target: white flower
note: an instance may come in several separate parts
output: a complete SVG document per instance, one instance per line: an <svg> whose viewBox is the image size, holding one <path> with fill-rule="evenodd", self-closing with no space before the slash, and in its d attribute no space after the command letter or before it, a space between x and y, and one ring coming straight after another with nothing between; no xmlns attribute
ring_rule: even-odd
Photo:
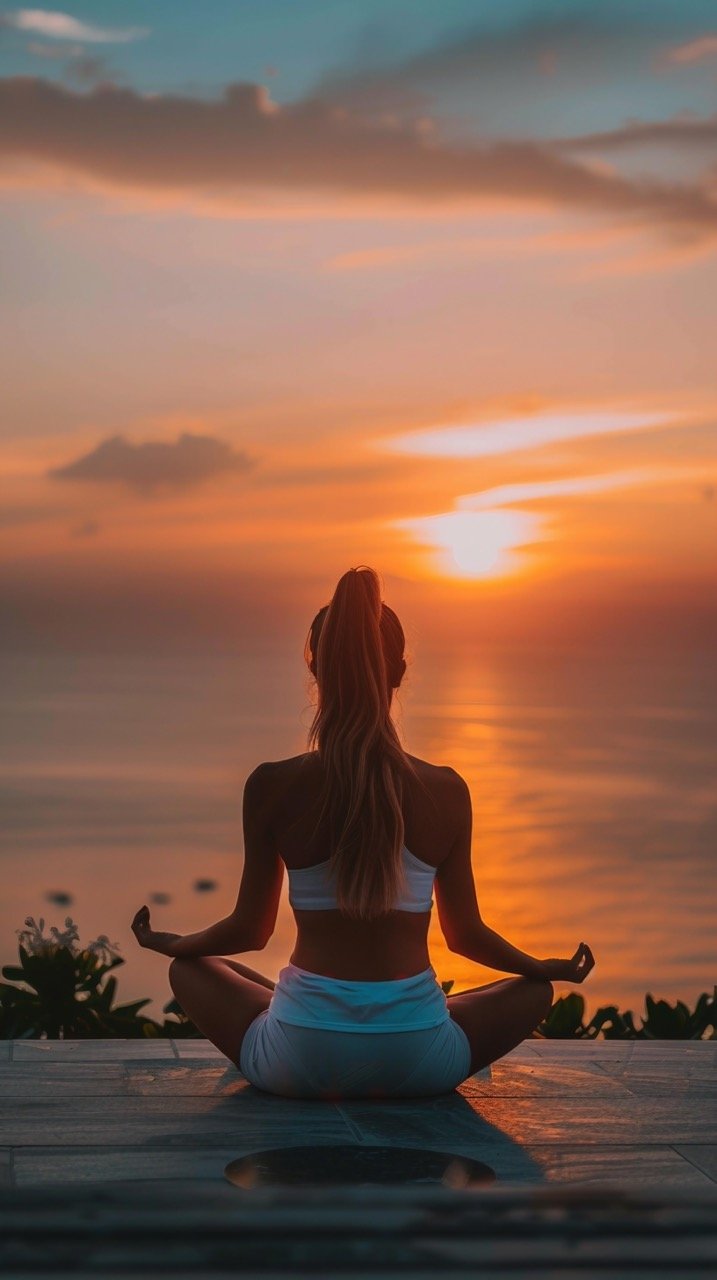
<svg viewBox="0 0 717 1280"><path fill-rule="evenodd" d="M110 943L107 934L101 934L96 940L89 942L84 949L96 955L104 963L109 963L114 958L120 954L120 948L118 943Z"/></svg>
<svg viewBox="0 0 717 1280"><path fill-rule="evenodd" d="M66 930L61 933L57 928L53 926L50 931L56 946L63 947L73 952L73 943L79 940L79 936L78 927L73 922L70 917L66 917Z"/></svg>
<svg viewBox="0 0 717 1280"><path fill-rule="evenodd" d="M120 954L119 944L111 942L106 934L99 935L97 939L91 941L83 948L79 942L79 929L70 916L65 918L65 928L62 932L55 926L51 926L49 937L44 935L44 917L37 922L29 915L25 920L26 930L16 930L20 942L30 954L40 955L51 953L58 949L63 948L75 955L84 950L96 955L102 963L107 963Z"/></svg>
<svg viewBox="0 0 717 1280"><path fill-rule="evenodd" d="M32 954L41 954L53 945L52 940L44 936L43 931L45 922L43 917L38 923L30 916L25 919L26 930L16 930L21 944Z"/></svg>

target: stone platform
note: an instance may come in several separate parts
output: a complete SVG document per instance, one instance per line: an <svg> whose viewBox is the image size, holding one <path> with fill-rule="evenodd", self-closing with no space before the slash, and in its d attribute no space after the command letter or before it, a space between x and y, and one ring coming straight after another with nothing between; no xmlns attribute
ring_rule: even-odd
<svg viewBox="0 0 717 1280"><path fill-rule="evenodd" d="M717 1042L528 1041L451 1095L424 1101L296 1102L256 1092L209 1042L197 1040L0 1042L0 1268L5 1274L210 1275L256 1273L274 1277L321 1270L340 1275L447 1274L553 1275L597 1276L623 1258L632 1275L705 1275L717 1269ZM331 1148L353 1148L415 1148L420 1177L419 1151L435 1151L480 1162L496 1180L486 1186L409 1182L385 1186L331 1185ZM223 1173L230 1161L279 1148L315 1148L323 1186L311 1188L311 1164L294 1185L231 1187Z"/></svg>

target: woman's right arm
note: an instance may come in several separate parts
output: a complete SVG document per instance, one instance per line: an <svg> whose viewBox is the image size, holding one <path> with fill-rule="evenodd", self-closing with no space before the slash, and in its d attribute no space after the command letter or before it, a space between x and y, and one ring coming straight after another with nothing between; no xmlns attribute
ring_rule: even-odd
<svg viewBox="0 0 717 1280"><path fill-rule="evenodd" d="M472 810L470 791L464 779L456 771L452 770L456 798L452 807L457 819L457 830L450 853L438 869L435 885L439 920L447 945L451 951L493 969L532 978L581 982L595 963L589 948L582 942L572 958L541 960L519 950L483 921L478 905L471 860Z"/></svg>

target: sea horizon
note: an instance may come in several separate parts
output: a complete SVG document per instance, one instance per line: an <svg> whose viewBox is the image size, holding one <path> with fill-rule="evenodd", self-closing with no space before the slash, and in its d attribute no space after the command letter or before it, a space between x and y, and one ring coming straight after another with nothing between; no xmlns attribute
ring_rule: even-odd
<svg viewBox="0 0 717 1280"><path fill-rule="evenodd" d="M645 994L690 1003L715 984L712 903L707 891L715 842L716 684L705 656L650 652L478 651L475 646L446 652L418 644L394 710L404 747L414 755L458 769L470 786L474 812L473 865L483 919L517 946L541 957L568 955L583 939L592 947L597 964L585 985L556 984L556 997L576 990L585 998L587 1015L608 1002L641 1014ZM152 997L147 1012L156 1018L170 997L166 958L140 951L129 929L135 909L148 902L155 927L185 933L201 929L232 910L242 869L241 793L246 776L259 761L303 752L313 711L310 682L296 636L276 636L232 652L9 653L4 656L2 767L5 815L2 861L6 890L0 910L1 963L15 961L18 931L28 915L61 927L68 915L78 924L82 942L103 933L119 945L126 963L117 971L119 1000ZM501 975L447 951L434 912L429 939L431 960L441 981L453 980L457 991ZM276 931L263 953L247 953L246 962L275 978L292 951L294 933L285 880Z"/></svg>

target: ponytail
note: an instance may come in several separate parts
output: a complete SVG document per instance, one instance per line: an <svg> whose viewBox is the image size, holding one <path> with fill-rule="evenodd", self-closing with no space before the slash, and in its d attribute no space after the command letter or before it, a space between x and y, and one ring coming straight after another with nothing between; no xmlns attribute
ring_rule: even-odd
<svg viewBox="0 0 717 1280"><path fill-rule="evenodd" d="M390 714L391 689L398 686L405 667L403 630L395 613L382 603L379 579L373 568L352 568L340 578L331 601L314 619L304 652L318 683L318 706L308 734L308 749L317 749L324 768L318 823L328 817L331 848L330 865L335 878L338 908L354 918L370 919L390 911L403 885L404 822L402 809L403 775L415 772L402 746Z"/></svg>

